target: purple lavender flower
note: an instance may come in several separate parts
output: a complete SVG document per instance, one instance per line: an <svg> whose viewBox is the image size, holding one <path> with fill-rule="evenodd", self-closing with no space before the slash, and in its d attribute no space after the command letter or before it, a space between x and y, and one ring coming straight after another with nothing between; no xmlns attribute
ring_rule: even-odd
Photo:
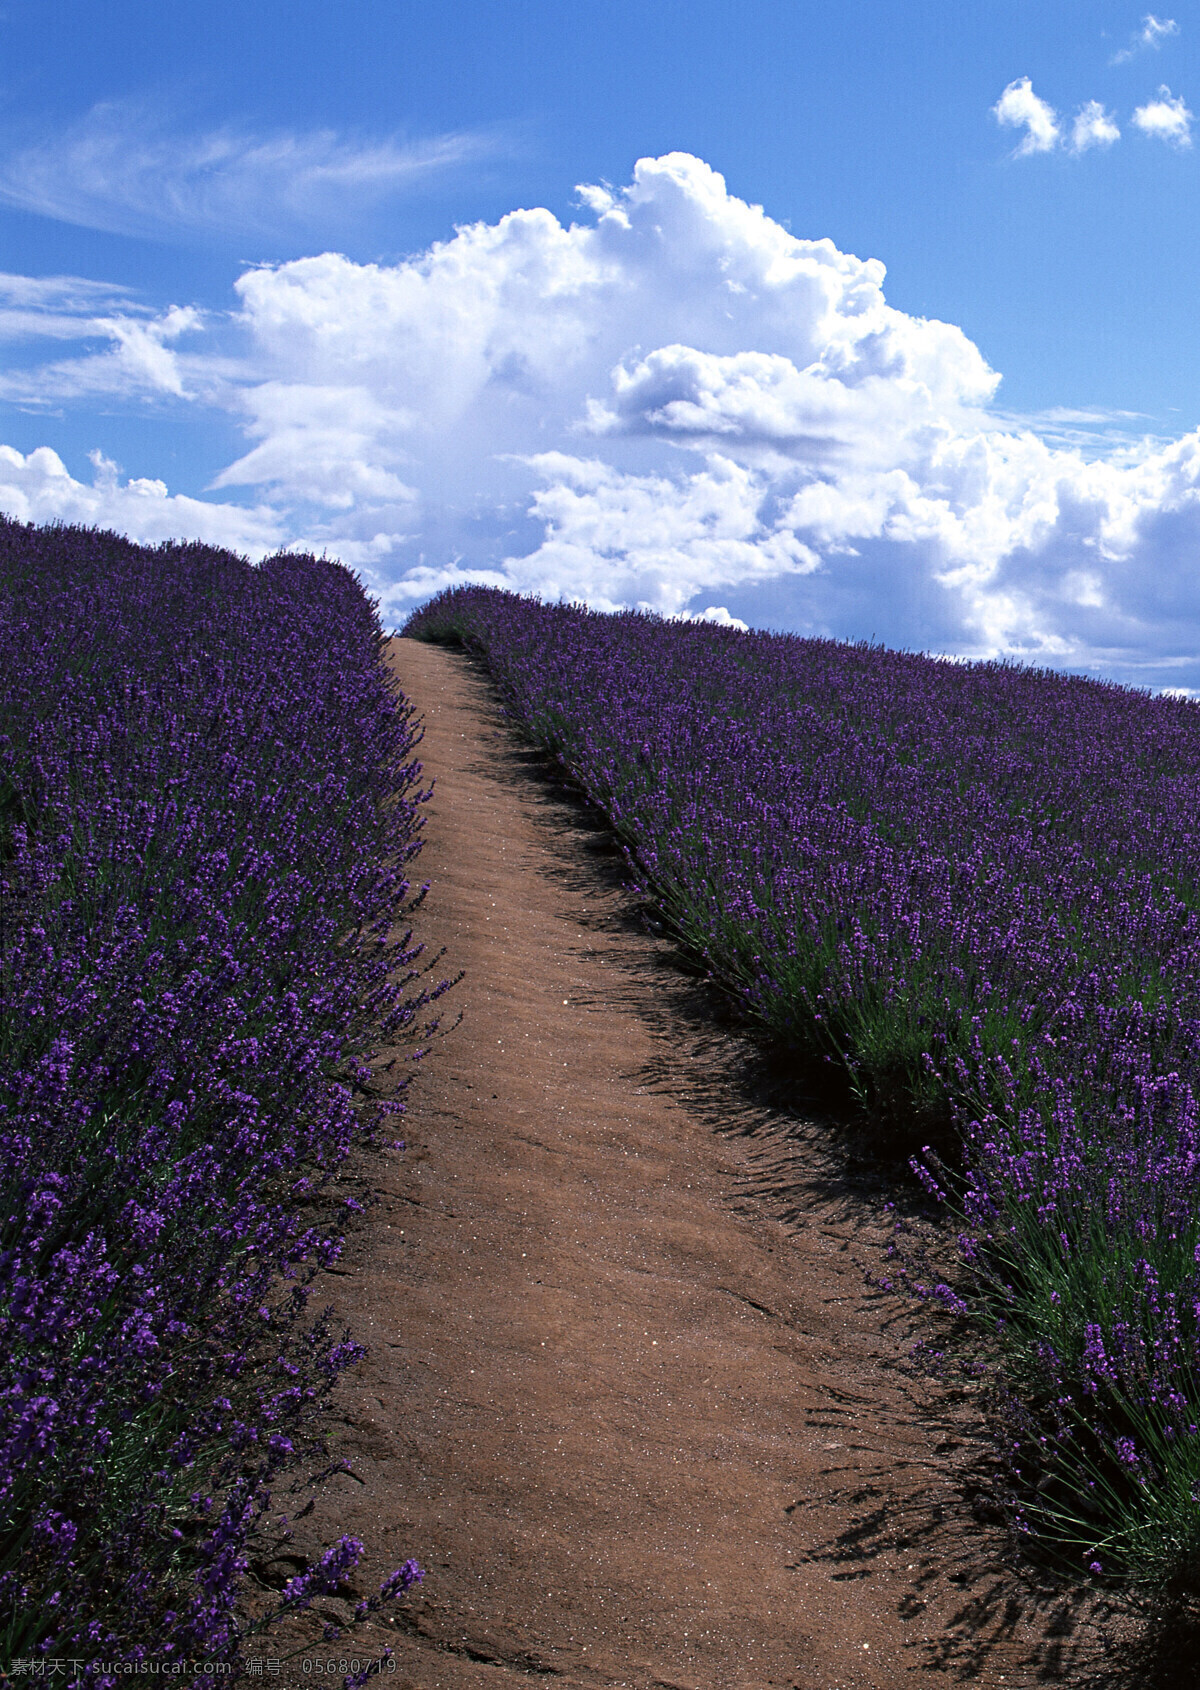
<svg viewBox="0 0 1200 1690"><path fill-rule="evenodd" d="M258 566L201 544L141 548L108 533L0 522L0 931L0 1503L0 1637L10 1654L236 1653L238 1591L277 1476L311 1449L329 1387L362 1350L308 1307L314 1277L341 1245L311 1207L356 1144L374 1141L392 1109L357 1103L377 1040L422 1036L435 1010L406 920L421 898L408 879L423 825L418 723L379 662L379 621L350 572L333 562L286 554Z"/></svg>

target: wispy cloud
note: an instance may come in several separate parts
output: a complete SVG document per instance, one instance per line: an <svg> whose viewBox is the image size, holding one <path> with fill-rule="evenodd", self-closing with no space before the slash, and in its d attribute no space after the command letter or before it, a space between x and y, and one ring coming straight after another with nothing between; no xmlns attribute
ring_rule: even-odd
<svg viewBox="0 0 1200 1690"><path fill-rule="evenodd" d="M118 300L125 301L128 290L116 284L71 276L35 277L10 273L0 273L0 304L17 308L73 312L92 311Z"/></svg>
<svg viewBox="0 0 1200 1690"><path fill-rule="evenodd" d="M1013 433L1025 431L1034 434L1047 446L1076 453L1087 462L1105 461L1119 464L1145 455L1146 451L1166 447L1172 437L1151 426L1158 420L1149 414L1117 408L1055 406L1033 411L1014 411L1001 406L993 406L989 414L998 426Z"/></svg>
<svg viewBox="0 0 1200 1690"><path fill-rule="evenodd" d="M1141 27L1131 38L1128 46L1114 54L1109 64L1117 65L1128 61L1143 51L1159 49L1163 41L1179 32L1179 26L1174 19L1160 19L1151 13L1143 18Z"/></svg>
<svg viewBox="0 0 1200 1690"><path fill-rule="evenodd" d="M116 285L67 276L37 277L0 273L0 341L15 342L40 339L85 340L104 332L99 314L118 313L136 318L152 316L150 310L129 299L126 290Z"/></svg>
<svg viewBox="0 0 1200 1690"><path fill-rule="evenodd" d="M1179 148L1188 148L1192 145L1191 124L1194 114L1187 108L1182 97L1173 97L1168 87L1164 85L1159 89L1157 98L1134 110L1132 120L1135 126L1148 136L1161 139Z"/></svg>
<svg viewBox="0 0 1200 1690"><path fill-rule="evenodd" d="M202 314L194 308L173 306L160 313L118 311L100 315L0 307L0 338L11 340L39 338L106 342L104 349L34 367L0 372L0 399L35 408L53 406L65 399L108 397L143 400L149 398L190 398L182 363L171 343L203 326ZM23 282L27 278L0 278L0 300L6 281Z"/></svg>
<svg viewBox="0 0 1200 1690"><path fill-rule="evenodd" d="M1024 156L1054 150L1060 139L1057 115L1053 108L1034 93L1029 76L1014 80L1005 88L992 113L1002 125L1026 129L1026 134L1016 149L1014 156Z"/></svg>
<svg viewBox="0 0 1200 1690"><path fill-rule="evenodd" d="M419 185L435 173L480 156L494 145L480 133L453 133L422 139L343 137L331 130L259 134L229 126L182 134L144 102L100 103L65 133L27 145L0 162L0 203L80 226L140 237L279 235L325 225L339 228L380 202Z"/></svg>

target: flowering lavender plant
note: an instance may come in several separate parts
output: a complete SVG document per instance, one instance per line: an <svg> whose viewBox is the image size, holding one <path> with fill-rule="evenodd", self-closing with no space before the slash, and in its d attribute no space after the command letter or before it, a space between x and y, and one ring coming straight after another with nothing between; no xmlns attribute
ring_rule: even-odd
<svg viewBox="0 0 1200 1690"><path fill-rule="evenodd" d="M802 1064L820 1058L842 1066L880 1135L911 1152L932 1141L942 1153L917 1158L929 1191L959 1213L959 1281L931 1293L959 1319L970 1317L993 1359L997 1429L1006 1453L1020 1520L1083 1572L1163 1582L1200 1581L1200 711L1192 703L1009 664L960 665L872 647L594 613L473 587L444 594L414 614L406 634L465 642L483 653L516 718L605 809L644 888L713 977Z"/></svg>
<svg viewBox="0 0 1200 1690"><path fill-rule="evenodd" d="M377 616L346 568L314 557L281 555L259 566L200 544L140 548L107 532L0 524L0 1130L0 1657L236 1656L249 1542L271 1508L271 1486L310 1446L329 1387L362 1350L309 1308L315 1274L340 1251L338 1170L401 1103L360 1104L374 1041L418 1036L433 998L407 919L421 898L409 885L423 802L413 709L385 677Z"/></svg>

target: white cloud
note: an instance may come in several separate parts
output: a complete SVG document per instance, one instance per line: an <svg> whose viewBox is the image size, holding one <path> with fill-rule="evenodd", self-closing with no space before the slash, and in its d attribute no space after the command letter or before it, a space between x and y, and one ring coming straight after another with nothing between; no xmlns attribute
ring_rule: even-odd
<svg viewBox="0 0 1200 1690"><path fill-rule="evenodd" d="M330 130L258 134L228 126L192 134L182 133L146 101L100 103L71 128L12 153L0 166L0 203L77 225L125 235L161 237L165 234L210 235L215 232L262 239L319 225L336 229L372 206L410 188L437 172L479 157L489 144L480 134L448 134L423 140L344 138Z"/></svg>
<svg viewBox="0 0 1200 1690"><path fill-rule="evenodd" d="M248 550L281 542L327 548L359 568L393 620L420 598L456 581L479 581L612 606L630 604L934 649L1093 665L1130 680L1200 685L1200 432L1170 442L1138 436L1138 418L1068 406L1028 419L995 408L997 375L958 327L910 316L887 304L884 265L791 234L696 158L676 154L639 163L628 187L580 190L584 211L570 227L538 208L468 227L402 264L358 264L332 252L248 272L239 280L236 357L208 319L189 326L186 355L166 333L169 318L82 303L81 320L138 322L149 344L109 338L110 379L130 400L153 390L161 407L215 405L244 429L247 449L214 478L212 500L172 500L161 483L73 482L53 454L4 457L0 506L30 516L111 522L147 538L198 531ZM215 500L234 487L261 501L253 510ZM24 301L56 312L56 294Z"/></svg>
<svg viewBox="0 0 1200 1690"><path fill-rule="evenodd" d="M704 611L681 613L679 619L699 623L708 623L723 627L731 628L741 632L749 632L749 625L740 619L732 616L726 606L709 606Z"/></svg>
<svg viewBox="0 0 1200 1690"><path fill-rule="evenodd" d="M1160 48L1163 41L1179 32L1179 26L1174 19L1158 19L1154 14L1147 14L1144 18L1140 30L1133 35L1128 46L1115 54L1109 62L1114 65L1126 62L1143 50Z"/></svg>
<svg viewBox="0 0 1200 1690"><path fill-rule="evenodd" d="M9 446L0 446L0 509L17 520L39 523L56 522L113 528L145 543L183 536L201 539L259 558L278 548L286 534L276 514L262 507L250 510L170 494L162 480L141 478L121 481L117 466L97 451L91 454L96 473L91 486L72 478L56 452L44 446L25 455Z"/></svg>
<svg viewBox="0 0 1200 1690"><path fill-rule="evenodd" d="M202 315L192 307L171 307L157 316L134 316L126 310L101 316L84 316L65 311L0 310L0 336L11 339L44 338L107 341L107 350L29 368L0 371L0 398L28 406L43 406L70 399L99 396L186 398L183 361L170 343L203 327Z"/></svg>
<svg viewBox="0 0 1200 1690"><path fill-rule="evenodd" d="M0 272L0 309L25 311L33 315L67 316L75 318L119 305L126 310L133 309L125 290L112 284L71 276L32 277Z"/></svg>
<svg viewBox="0 0 1200 1690"><path fill-rule="evenodd" d="M992 110L997 120L1007 126L1026 129L1025 136L1015 150L1013 157L1025 157L1054 150L1065 142L1056 111L1033 92L1030 78L1024 77L1009 84ZM1093 99L1082 104L1076 113L1065 143L1069 151L1077 155L1096 147L1107 148L1120 139L1120 130L1113 117L1099 101Z"/></svg>
<svg viewBox="0 0 1200 1690"><path fill-rule="evenodd" d="M1076 450L1088 460L1103 459L1115 462L1136 460L1155 447L1167 445L1169 437L1157 436L1143 426L1150 420L1147 414L1114 408L1055 406L1032 412L1012 412L994 405L989 412L995 423L1009 432L1031 431L1046 444Z"/></svg>
<svg viewBox="0 0 1200 1690"><path fill-rule="evenodd" d="M31 277L0 272L0 340L12 342L40 338L67 340L95 338L104 332L97 327L99 312L135 318L153 316L152 311L130 300L125 290L110 284L71 276Z"/></svg>
<svg viewBox="0 0 1200 1690"><path fill-rule="evenodd" d="M648 433L662 438L716 440L725 435L791 452L803 447L809 457L832 463L867 450L891 463L906 453L913 438L944 425L949 412L986 402L999 380L965 336L949 325L925 323L908 335L895 323L885 337L864 337L850 349L838 347L801 370L784 355L749 352L721 356L678 345L658 349L629 370L619 364L613 373L614 397L609 403L591 401L589 424L595 433Z"/></svg>
<svg viewBox="0 0 1200 1690"><path fill-rule="evenodd" d="M1181 97L1173 97L1168 87L1164 85L1159 89L1157 98L1136 109L1131 120L1144 134L1163 140L1180 148L1189 148L1191 144L1191 124L1193 116Z"/></svg>
<svg viewBox="0 0 1200 1690"><path fill-rule="evenodd" d="M1165 38L1178 33L1178 24L1172 19L1161 20L1149 13L1143 21L1143 26L1139 40L1147 46L1157 48Z"/></svg>
<svg viewBox="0 0 1200 1690"><path fill-rule="evenodd" d="M1002 125L1023 129L1027 132L1013 154L1019 157L1054 150L1060 139L1057 116L1053 108L1034 93L1030 77L1022 77L1008 84L993 109L993 114Z"/></svg>
<svg viewBox="0 0 1200 1690"><path fill-rule="evenodd" d="M410 504L417 496L393 471L407 456L395 441L413 422L410 414L389 409L363 385L326 386L266 381L252 387L242 395L242 407L247 414L246 431L262 443L220 473L212 483L214 489L248 485L267 486L298 503L312 502L330 509L349 509L361 502Z"/></svg>
<svg viewBox="0 0 1200 1690"><path fill-rule="evenodd" d="M1028 76L1010 82L991 112L1001 124L1026 130L1012 157L1017 158L1054 151L1062 145L1076 156L1095 148L1107 149L1120 139L1121 131L1113 115L1096 99L1086 101L1077 109L1068 134L1064 137L1056 111L1034 93ZM1144 133L1185 149L1191 146L1191 124L1193 116L1181 97L1173 97L1168 86L1161 86L1157 98L1135 109L1131 122ZM1157 20L1149 17L1147 25L1154 24L1161 34L1172 32Z"/></svg>
<svg viewBox="0 0 1200 1690"><path fill-rule="evenodd" d="M260 384L248 389L243 405L331 416L325 395L336 388L357 439L353 454L389 468L407 453L425 458L425 474L458 493L477 483L480 460L502 446L508 455L535 454L581 428L595 435L679 437L686 414L694 438L736 430L745 439L752 419L764 446L785 446L788 430L863 440L867 424L907 430L921 405L929 417L988 398L997 379L961 330L894 311L883 298L884 266L841 253L828 241L798 241L761 211L727 195L723 180L698 160L678 154L639 163L632 187L619 197L597 189L595 222L563 228L547 210L515 211L495 225L472 225L413 261L392 267L356 264L334 253L251 271L237 284ZM318 461L292 425L270 417L253 429L291 442L293 484L302 485ZM656 382L669 394L670 415L656 415ZM491 466L484 477L513 484L511 469ZM456 443L451 453L430 446L449 435ZM248 481L256 466L247 461L237 473ZM277 450L271 478L282 477Z"/></svg>
<svg viewBox="0 0 1200 1690"><path fill-rule="evenodd" d="M531 461L548 484L534 495L533 509L546 531L541 545L529 555L504 559L505 572L523 589L551 597L580 597L603 609L629 604L675 614L685 609L689 598L709 588L739 586L813 572L821 560L785 524L767 512L770 489L767 479L721 455L709 454L704 469L683 479L622 473L603 463L550 452Z"/></svg>
<svg viewBox="0 0 1200 1690"><path fill-rule="evenodd" d="M1077 154L1095 147L1108 147L1120 139L1120 129L1099 101L1091 100L1080 107L1074 119L1071 132L1070 149Z"/></svg>

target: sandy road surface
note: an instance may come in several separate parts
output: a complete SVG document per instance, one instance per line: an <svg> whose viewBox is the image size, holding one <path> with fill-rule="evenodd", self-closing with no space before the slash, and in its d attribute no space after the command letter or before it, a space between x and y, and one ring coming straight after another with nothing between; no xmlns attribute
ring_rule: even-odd
<svg viewBox="0 0 1200 1690"><path fill-rule="evenodd" d="M887 1229L882 1193L841 1173L822 1133L750 1101L740 1040L689 1011L700 991L669 965L667 942L637 928L607 841L514 740L477 665L461 654L396 640L389 659L426 719L425 768L437 782L419 873L433 883L421 931L467 977L454 993L463 1025L435 1043L410 1096L406 1150L377 1169L381 1199L353 1238L336 1284L339 1307L372 1352L341 1390L341 1444L355 1475L329 1481L310 1528L357 1533L369 1546L366 1584L411 1553L429 1569L420 1594L357 1640L359 1657L390 1641L399 1664L388 1682L415 1690L494 1690L533 1683L671 1690L853 1690L933 1683L1032 1685L1060 1675L1083 1684L1087 1637L1068 1603L1039 1604L998 1565L995 1529L975 1524L963 1499L964 1444L951 1422L914 1407L895 1305L868 1288L863 1265L878 1264Z"/></svg>

